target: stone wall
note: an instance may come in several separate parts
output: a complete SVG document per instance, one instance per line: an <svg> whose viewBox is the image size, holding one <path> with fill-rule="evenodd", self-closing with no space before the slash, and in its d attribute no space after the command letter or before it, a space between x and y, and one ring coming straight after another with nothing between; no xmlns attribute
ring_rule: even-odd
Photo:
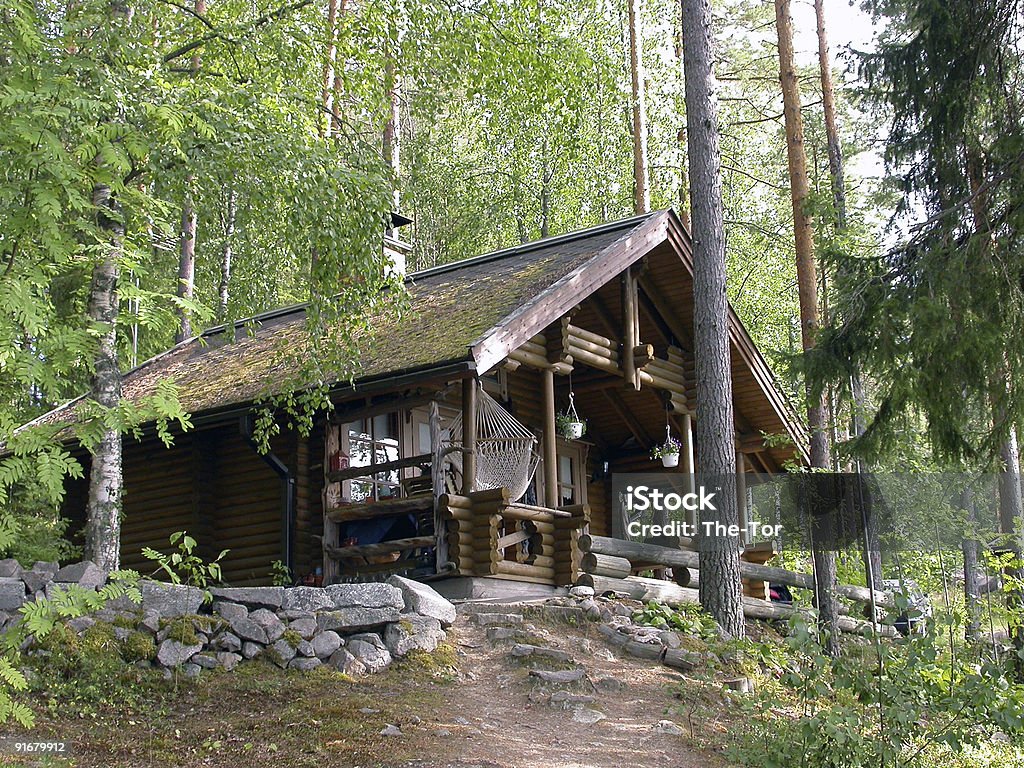
<svg viewBox="0 0 1024 768"><path fill-rule="evenodd" d="M204 592L197 588L147 580L140 582L141 605L125 599L111 601L98 613L67 621L70 630L82 634L99 622L110 622L119 641L153 649L152 659L141 658L137 664L180 670L193 677L204 669L233 668L242 661L263 658L281 667L308 671L326 664L352 676L378 672L413 650L433 651L445 638L445 630L455 619L455 607L427 585L393 575L386 583L341 584L324 587L230 587L210 589L213 599L204 603ZM99 589L106 584L108 574L89 561L60 567L53 563L38 563L26 570L13 560L0 561L0 628L6 629L19 619L18 608L40 596L51 597L57 587L75 584L88 589ZM24 648L32 650L31 637Z"/></svg>

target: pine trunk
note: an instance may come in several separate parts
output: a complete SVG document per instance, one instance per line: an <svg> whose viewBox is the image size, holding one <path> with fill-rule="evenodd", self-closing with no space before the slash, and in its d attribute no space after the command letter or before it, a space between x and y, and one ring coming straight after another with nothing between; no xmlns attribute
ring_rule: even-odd
<svg viewBox="0 0 1024 768"><path fill-rule="evenodd" d="M639 214L648 212L651 206L649 189L647 152L648 136L645 100L645 78L643 60L642 0L628 0L628 25L630 49L632 132L634 165L634 213Z"/></svg>
<svg viewBox="0 0 1024 768"><path fill-rule="evenodd" d="M966 612L965 629L965 640L972 645L978 642L980 630L980 592L978 575L979 542L970 535L963 540L961 545L964 563L964 595ZM960 505L966 514L966 528L972 533L976 522L975 501L971 490L968 486L961 495Z"/></svg>
<svg viewBox="0 0 1024 768"><path fill-rule="evenodd" d="M106 410L118 407L121 397L121 381L116 338L119 307L118 281L124 233L119 207L108 185L96 185L93 190L93 201L99 212L98 225L106 235L108 252L93 268L88 305L89 320L103 328L96 352L89 396ZM109 572L119 567L121 502L123 487L121 433L115 429L107 429L103 433L91 459L84 556Z"/></svg>
<svg viewBox="0 0 1024 768"><path fill-rule="evenodd" d="M808 210L810 191L804 140L799 87L793 53L793 34L789 0L774 0L779 44L780 76L783 99L793 214L798 289L801 320L802 347L805 352L813 349L819 324L819 307L812 224ZM827 652L838 656L839 644L836 624L838 610L835 599L836 573L834 552L816 549L813 554L816 583L815 596ZM808 390L808 425L811 432L810 441L811 466L816 469L832 470L826 414L822 396L812 397Z"/></svg>
<svg viewBox="0 0 1024 768"><path fill-rule="evenodd" d="M704 477L721 481L717 519L726 524L738 524L738 508L735 487L735 437L729 343L729 331L717 97L712 69L713 53L710 0L684 0L682 18L691 213L693 225L694 276L694 327L697 390L696 467ZM744 635L738 540L722 536L701 536L698 543L701 575L699 600L725 631L736 638Z"/></svg>
<svg viewBox="0 0 1024 768"><path fill-rule="evenodd" d="M1014 554L1014 562L1006 571L1007 580L1013 586L1006 594L1007 608L1011 617L1010 625L1011 639L1018 654L1024 649L1024 594L1019 586L1024 575L1019 565L1022 549L1018 525L1024 514L1024 503L1019 475L1020 457L1016 429L1011 426L1007 438L1000 447L1001 470L999 480L999 513L1000 531L1007 540L1006 548ZM1016 664L1019 678L1024 677L1024 663L1018 659Z"/></svg>

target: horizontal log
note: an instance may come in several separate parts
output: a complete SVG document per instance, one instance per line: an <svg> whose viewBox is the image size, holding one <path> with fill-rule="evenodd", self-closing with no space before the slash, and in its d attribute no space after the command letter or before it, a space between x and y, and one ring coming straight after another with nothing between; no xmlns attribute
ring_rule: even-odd
<svg viewBox="0 0 1024 768"><path fill-rule="evenodd" d="M336 547L326 544L324 546L324 551L331 557L335 559L354 557L361 557L382 555L434 546L435 542L435 536L421 536L371 544L342 547Z"/></svg>
<svg viewBox="0 0 1024 768"><path fill-rule="evenodd" d="M327 511L327 517L332 522L338 523L350 521L392 516L429 510L433 508L433 499L430 495L417 497L397 498L343 505L332 508Z"/></svg>
<svg viewBox="0 0 1024 768"><path fill-rule="evenodd" d="M621 375L621 371L617 362L606 357L582 349L576 346L572 346L569 351L575 362L581 363L609 373Z"/></svg>
<svg viewBox="0 0 1024 768"><path fill-rule="evenodd" d="M570 514L559 510L521 505L509 505L500 511L501 516L507 519L526 521L531 521L552 523L559 518L569 518Z"/></svg>
<svg viewBox="0 0 1024 768"><path fill-rule="evenodd" d="M685 567L694 570L699 570L699 553L690 551L673 549L613 538L583 535L577 545L582 551L624 557L633 562ZM739 566L741 577L760 580L808 589L814 589L814 575L791 572L785 569L749 563L741 560ZM870 591L865 587L850 585L838 585L837 595L861 602L870 602ZM885 592L875 591L876 605L888 608L896 607L892 596Z"/></svg>
<svg viewBox="0 0 1024 768"><path fill-rule="evenodd" d="M418 466L422 467L429 466L433 456L428 453L419 455L401 458L386 462L359 467L349 467L345 469L328 472L326 476L329 482L340 482L354 478L380 474Z"/></svg>
<svg viewBox="0 0 1024 768"><path fill-rule="evenodd" d="M576 584L593 587L597 593L613 591L644 601L655 600L668 605L690 603L699 604L699 589L682 587L670 582L634 577L615 579L584 574L577 580ZM742 597L744 617L765 620L787 620L802 612L793 607L748 597ZM867 634L871 629L870 623L841 615L836 622L839 629L848 633ZM894 637L896 633L892 626L875 624L875 631L886 637Z"/></svg>
<svg viewBox="0 0 1024 768"><path fill-rule="evenodd" d="M550 567L543 567L518 563L506 560L501 560L496 565L496 572L500 574L525 576L548 580L549 582L553 582L554 578L554 569Z"/></svg>
<svg viewBox="0 0 1024 768"><path fill-rule="evenodd" d="M631 562L627 559L609 555L604 555L590 552L582 556L581 563L582 569L587 573L615 578L625 578L631 574Z"/></svg>

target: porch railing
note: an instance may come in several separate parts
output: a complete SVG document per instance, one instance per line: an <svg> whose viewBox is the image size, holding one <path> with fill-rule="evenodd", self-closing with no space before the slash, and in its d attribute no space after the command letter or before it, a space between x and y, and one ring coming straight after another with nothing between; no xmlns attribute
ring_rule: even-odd
<svg viewBox="0 0 1024 768"><path fill-rule="evenodd" d="M580 570L581 556L578 541L589 521L589 506L577 505L554 509L510 502L508 489L500 488L475 492L468 495L442 494L439 500L441 515L447 530L448 556L454 571L462 575L486 576L555 585L571 584Z"/></svg>

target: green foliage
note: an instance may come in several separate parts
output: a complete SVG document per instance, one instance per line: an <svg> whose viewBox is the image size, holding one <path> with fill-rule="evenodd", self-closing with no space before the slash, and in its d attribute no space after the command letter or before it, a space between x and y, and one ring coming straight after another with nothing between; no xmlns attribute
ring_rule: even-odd
<svg viewBox="0 0 1024 768"><path fill-rule="evenodd" d="M130 570L114 571L109 575L107 584L98 590L88 589L75 584L53 586L51 596L26 603L20 609L21 617L15 627L6 633L5 639L9 647L14 647L27 636L32 635L38 640L44 638L63 621L99 611L110 601L125 598L137 604L141 602L141 594L138 588L139 574Z"/></svg>
<svg viewBox="0 0 1024 768"><path fill-rule="evenodd" d="M151 661L156 658L157 648L153 637L144 632L133 632L121 641L120 654L129 663L141 661Z"/></svg>
<svg viewBox="0 0 1024 768"><path fill-rule="evenodd" d="M195 645L199 642L192 616L185 615L177 617L161 622L162 628L166 630L168 639L174 640L184 645Z"/></svg>
<svg viewBox="0 0 1024 768"><path fill-rule="evenodd" d="M274 586L291 586L294 582L291 570L279 559L272 562L271 567L271 578Z"/></svg>
<svg viewBox="0 0 1024 768"><path fill-rule="evenodd" d="M826 657L810 627L798 620L789 639L791 657L775 685L769 685L745 705L750 715L743 738L734 742L731 755L746 765L779 766L805 765L809 768L866 768L883 764L920 768L930 767L937 751L946 750L953 756L987 744L996 733L1018 739L1024 730L1024 686L1014 681L1009 667L984 658L959 658L953 663L945 653L946 643L933 629L896 644L888 643L837 659ZM787 693L794 697L788 714L780 711L780 697Z"/></svg>
<svg viewBox="0 0 1024 768"><path fill-rule="evenodd" d="M690 636L699 637L706 640L713 640L719 637L718 627L714 619L697 604L681 604L674 609L654 601L644 604L644 608L633 613L631 618L633 623L662 629L678 631Z"/></svg>
<svg viewBox="0 0 1024 768"><path fill-rule="evenodd" d="M587 428L587 424L586 420L580 419L576 416L565 412L560 412L556 414L556 428L560 435L568 439L574 436L570 430L570 424L581 423L582 425L581 437L586 434Z"/></svg>
<svg viewBox="0 0 1024 768"><path fill-rule="evenodd" d="M183 584L204 590L204 602L208 603L212 601L212 594L207 588L210 583L219 583L222 579L220 561L227 555L229 550L224 550L212 561L206 562L196 552L197 542L184 531L178 531L169 536L169 542L172 546L176 545L176 551L166 554L149 547L143 549L142 554L148 559L157 563L158 567L154 574L162 572L174 584Z"/></svg>

